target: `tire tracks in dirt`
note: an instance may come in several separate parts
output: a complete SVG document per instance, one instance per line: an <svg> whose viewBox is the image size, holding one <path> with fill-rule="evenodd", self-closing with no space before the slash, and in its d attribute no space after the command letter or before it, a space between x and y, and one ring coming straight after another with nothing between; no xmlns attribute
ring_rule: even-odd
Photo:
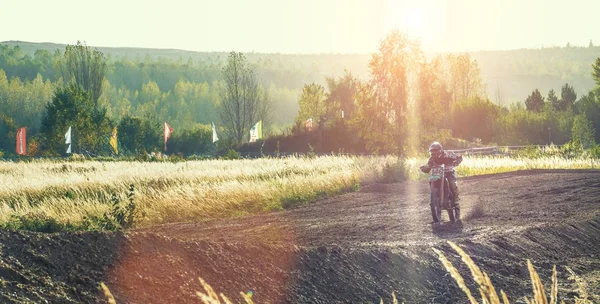
<svg viewBox="0 0 600 304"><path fill-rule="evenodd" d="M476 286L468 276L468 270L445 241L458 243L491 278L497 289L504 289L512 300L532 294L525 259L532 260L544 283L549 284L553 264L559 266L559 295L572 297L576 294L574 282L568 279L564 266L568 266L588 281L591 294L600 295L600 282L595 276L600 268L600 170L534 170L464 178L460 178L462 213L464 220L462 225L442 225L434 230L429 224L428 185L424 182L367 185L359 191L330 198L290 210L241 218L195 223L180 223L130 231L125 234L92 234L88 233L43 235L24 232L0 232L2 260L0 276L5 283L0 299L7 303L16 303L20 301L74 303L104 303L104 298L97 290L98 281L105 281L120 303L199 303L195 292L202 289L196 278L201 276L218 291L236 299L238 293L253 289L256 303L379 303L380 298L390 304L392 291L404 303L465 303L466 298L443 268L431 248L438 248L456 265L470 287Z"/></svg>

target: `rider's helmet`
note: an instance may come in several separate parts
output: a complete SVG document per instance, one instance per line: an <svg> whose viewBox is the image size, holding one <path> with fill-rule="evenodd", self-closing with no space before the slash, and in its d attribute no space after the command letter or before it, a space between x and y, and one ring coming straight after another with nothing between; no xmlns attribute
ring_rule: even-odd
<svg viewBox="0 0 600 304"><path fill-rule="evenodd" d="M432 157L438 157L442 155L443 148L441 144L440 143L436 141L437 142L433 142L429 147L429 151Z"/></svg>

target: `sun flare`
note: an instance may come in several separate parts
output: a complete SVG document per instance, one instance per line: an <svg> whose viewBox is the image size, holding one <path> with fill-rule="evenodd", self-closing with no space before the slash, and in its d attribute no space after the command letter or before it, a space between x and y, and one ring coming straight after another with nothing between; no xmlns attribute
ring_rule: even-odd
<svg viewBox="0 0 600 304"><path fill-rule="evenodd" d="M395 6L390 12L388 24L388 28L397 28L405 32L414 38L422 39L426 31L425 29L426 25L424 21L425 15L424 17L423 9L418 7L411 7Z"/></svg>
<svg viewBox="0 0 600 304"><path fill-rule="evenodd" d="M385 26L387 30L397 29L408 34L411 38L419 40L422 44L427 45L435 41L438 37L441 30L441 23L443 6L431 5L427 2L418 3L420 2L395 1L389 0L386 4L386 17Z"/></svg>

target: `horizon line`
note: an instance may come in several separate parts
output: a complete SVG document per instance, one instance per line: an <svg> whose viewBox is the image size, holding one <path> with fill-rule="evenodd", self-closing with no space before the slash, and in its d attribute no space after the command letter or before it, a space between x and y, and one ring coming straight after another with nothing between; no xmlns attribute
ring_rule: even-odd
<svg viewBox="0 0 600 304"><path fill-rule="evenodd" d="M245 54L257 54L292 55L370 55L374 52L299 52L295 53L285 52L272 52L243 51L242 52L234 50L227 51L221 50L215 50L211 51L207 50L193 50L181 48L142 47L138 46L107 46L87 45L87 46L95 48L116 49L128 49L151 50L174 51L180 51L196 53L222 53L239 52ZM563 46L553 45L549 46L543 45L540 47L527 47L508 49L487 49L473 50L451 51L427 51L423 50L423 53L428 54L440 54L463 53L503 52L526 50L562 49L573 48L590 48L590 46L584 46L577 45ZM51 44L60 46L75 45L73 44L45 41L41 42L18 40L7 40L5 41L0 41L0 44L16 44L20 43L37 44ZM600 45L592 45L591 48L598 48ZM77 40L84 43L85 43L85 40Z"/></svg>

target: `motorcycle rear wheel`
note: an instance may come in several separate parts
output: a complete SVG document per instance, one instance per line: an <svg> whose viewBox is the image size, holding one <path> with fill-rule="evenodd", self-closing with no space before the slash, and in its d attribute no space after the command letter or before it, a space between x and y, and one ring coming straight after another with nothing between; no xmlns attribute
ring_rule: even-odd
<svg viewBox="0 0 600 304"><path fill-rule="evenodd" d="M455 208L451 208L447 210L449 217L450 222L454 222L455 220Z"/></svg>

